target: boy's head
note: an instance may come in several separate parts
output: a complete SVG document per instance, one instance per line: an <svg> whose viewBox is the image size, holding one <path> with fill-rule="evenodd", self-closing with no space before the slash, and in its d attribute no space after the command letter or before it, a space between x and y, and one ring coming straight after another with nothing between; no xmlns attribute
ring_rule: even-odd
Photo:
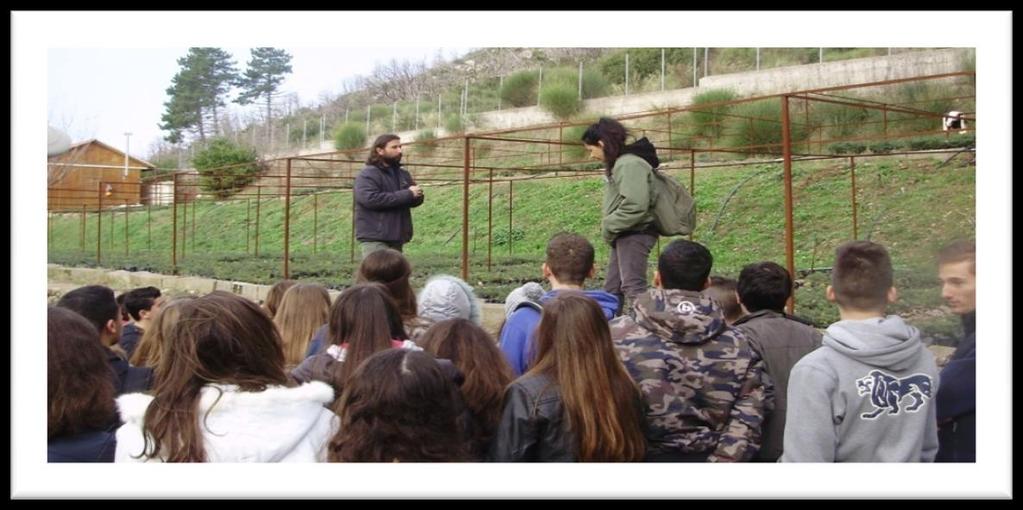
<svg viewBox="0 0 1023 510"><path fill-rule="evenodd" d="M162 302L160 289L151 286L147 287L137 288L125 293L124 306L133 321L137 322L148 320L158 311Z"/></svg>
<svg viewBox="0 0 1023 510"><path fill-rule="evenodd" d="M100 334L102 343L108 346L117 343L121 332L121 312L112 289L98 285L90 285L75 289L62 296L56 306L71 310L81 315L91 322Z"/></svg>
<svg viewBox="0 0 1023 510"><path fill-rule="evenodd" d="M669 244L662 252L658 260L658 268L654 277L654 285L666 289L673 289L693 291L700 291L707 287L709 283L708 277L713 263L712 255L707 248L698 243L682 239L678 239Z"/></svg>
<svg viewBox="0 0 1023 510"><path fill-rule="evenodd" d="M836 302L841 309L884 314L887 303L895 301L897 296L893 283L893 270L891 260L886 249L879 244L868 241L852 241L840 245L836 250L836 256L831 275L831 284L827 289L827 299Z"/></svg>
<svg viewBox="0 0 1023 510"><path fill-rule="evenodd" d="M552 278L561 285L582 286L585 279L593 276L595 270L594 263L594 247L587 239L574 233L563 232L555 235L548 242L546 249L546 258L543 267L544 277L548 279Z"/></svg>
<svg viewBox="0 0 1023 510"><path fill-rule="evenodd" d="M737 282L732 279L719 276L710 276L710 285L701 292L717 301L721 306L727 324L732 324L743 315L741 307L736 297Z"/></svg>
<svg viewBox="0 0 1023 510"><path fill-rule="evenodd" d="M738 297L741 304L748 312L752 313L762 310L782 311L792 292L792 281L788 271L777 263L766 261L746 265L740 273L737 288Z"/></svg>
<svg viewBox="0 0 1023 510"><path fill-rule="evenodd" d="M968 314L976 310L976 260L975 245L973 241L956 241L944 247L938 254L939 277L942 284L942 296L953 312L960 315Z"/></svg>

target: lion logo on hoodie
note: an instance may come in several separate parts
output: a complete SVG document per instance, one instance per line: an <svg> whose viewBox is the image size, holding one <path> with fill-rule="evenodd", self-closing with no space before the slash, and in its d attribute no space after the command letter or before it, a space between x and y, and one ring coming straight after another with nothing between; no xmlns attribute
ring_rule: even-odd
<svg viewBox="0 0 1023 510"><path fill-rule="evenodd" d="M900 379L879 370L873 370L866 376L856 380L858 395L870 395L871 403L877 408L873 412L861 414L861 418L874 420L886 410L888 415L897 415L900 411L900 403L902 399L908 396L913 398L913 403L903 409L907 412L916 412L926 401L932 397L932 381L929 375L919 373Z"/></svg>

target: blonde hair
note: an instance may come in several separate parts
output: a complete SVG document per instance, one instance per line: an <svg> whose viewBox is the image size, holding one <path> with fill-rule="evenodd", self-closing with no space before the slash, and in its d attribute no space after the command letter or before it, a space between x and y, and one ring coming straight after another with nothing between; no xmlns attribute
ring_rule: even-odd
<svg viewBox="0 0 1023 510"><path fill-rule="evenodd" d="M327 323L331 303L328 291L320 284L296 284L288 289L284 294L272 319L279 330L282 340L286 366L290 368L296 366L302 362L311 339L318 328Z"/></svg>
<svg viewBox="0 0 1023 510"><path fill-rule="evenodd" d="M196 296L182 296L176 298L172 298L162 305L149 326L144 332L141 339L129 361L133 366L156 368L161 358L161 347L180 318L181 304L195 300Z"/></svg>

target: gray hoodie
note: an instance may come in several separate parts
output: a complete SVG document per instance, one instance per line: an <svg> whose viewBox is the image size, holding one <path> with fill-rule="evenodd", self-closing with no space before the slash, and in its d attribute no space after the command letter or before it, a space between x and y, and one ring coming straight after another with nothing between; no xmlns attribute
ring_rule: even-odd
<svg viewBox="0 0 1023 510"><path fill-rule="evenodd" d="M804 356L791 370L787 392L788 402L782 462L932 462L937 452L936 406L931 400L938 389L938 372L933 356L922 343L917 329L907 324L898 315L865 319L834 322L825 332L822 347Z"/></svg>

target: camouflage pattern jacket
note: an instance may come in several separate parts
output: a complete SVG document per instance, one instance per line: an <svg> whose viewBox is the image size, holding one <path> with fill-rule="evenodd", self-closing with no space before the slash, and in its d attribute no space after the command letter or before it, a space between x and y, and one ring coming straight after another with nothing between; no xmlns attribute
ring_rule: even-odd
<svg viewBox="0 0 1023 510"><path fill-rule="evenodd" d="M752 349L743 333L726 325L722 311L715 301L697 292L678 290L651 289L637 297L630 314L611 321L612 336L624 365L643 392L648 423L648 456L680 455L691 458L695 454L705 454L708 461L749 461L759 448L764 413L773 406L773 386L764 371L763 361Z"/></svg>

